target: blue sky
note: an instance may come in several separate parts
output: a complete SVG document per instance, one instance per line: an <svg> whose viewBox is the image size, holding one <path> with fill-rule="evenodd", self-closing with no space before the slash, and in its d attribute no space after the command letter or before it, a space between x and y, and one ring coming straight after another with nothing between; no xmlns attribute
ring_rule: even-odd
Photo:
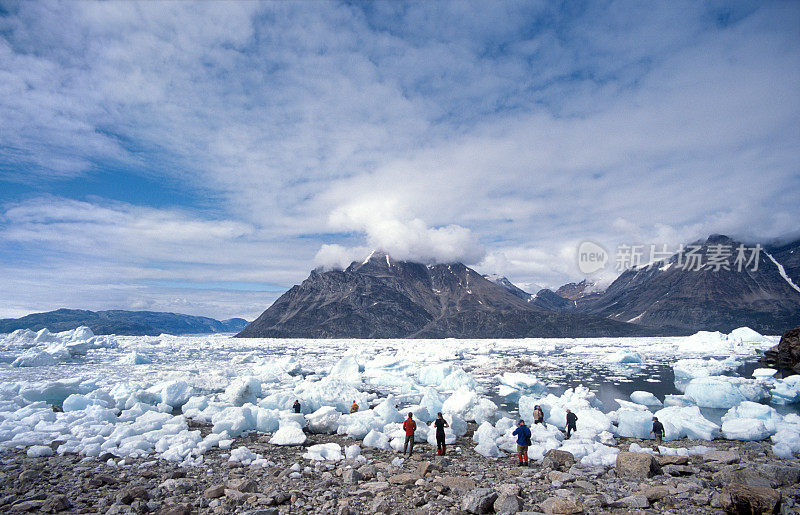
<svg viewBox="0 0 800 515"><path fill-rule="evenodd" d="M462 260L485 273L501 273L527 289L581 279L574 258L578 243L589 238L611 248L618 244L676 244L717 232L762 242L797 230L800 181L800 5L796 2L408 2L339 3L37 2L0 2L0 317L63 307L167 310L218 317L255 316L315 266L340 266L379 247L399 258L438 261Z"/></svg>

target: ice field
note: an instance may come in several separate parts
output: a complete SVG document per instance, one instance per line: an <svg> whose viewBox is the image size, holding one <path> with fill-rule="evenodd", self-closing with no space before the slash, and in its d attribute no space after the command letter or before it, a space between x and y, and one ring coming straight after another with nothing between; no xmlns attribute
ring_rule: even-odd
<svg viewBox="0 0 800 515"><path fill-rule="evenodd" d="M426 426L440 410L450 424L448 442L466 433L468 420L480 425L473 437L476 452L489 457L515 452L514 419L532 420L533 406L542 406L547 424L534 426L530 458L540 460L549 449L565 449L587 464L611 466L616 458L615 436L648 438L654 413L665 424L667 441L681 438L749 440L771 439L775 455L788 459L800 450L800 376L775 380L772 370L754 367L758 353L779 341L742 327L729 334L703 332L687 337L488 340L358 340L236 339L228 335L138 337L93 335L86 327L62 333L20 331L0 336L0 451L12 447L27 448L29 457L74 452L115 465L128 456L152 456L192 466L203 464L203 454L214 446L231 450L229 459L249 464L270 464L266 459L235 443L236 437L251 431L268 433L274 445L302 445L307 433L339 433L352 439L352 445L324 444L309 447L304 457L311 460L358 459L362 446L402 449L404 415L411 410L418 422L417 441L435 445L434 433ZM562 434L567 407L578 415L578 431L567 441ZM207 437L188 425L189 419L214 425ZM702 446L679 450L666 447L661 452L704 452ZM296 398L302 403L302 414L289 411ZM362 407L358 414L348 414L353 399Z"/></svg>

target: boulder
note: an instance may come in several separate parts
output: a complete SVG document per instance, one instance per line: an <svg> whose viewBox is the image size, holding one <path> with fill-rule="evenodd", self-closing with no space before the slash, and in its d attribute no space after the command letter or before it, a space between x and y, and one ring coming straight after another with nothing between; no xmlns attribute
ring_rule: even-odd
<svg viewBox="0 0 800 515"><path fill-rule="evenodd" d="M54 513L58 512L65 511L71 508L72 506L66 495L61 494L48 497L41 508L41 511L48 513Z"/></svg>
<svg viewBox="0 0 800 515"><path fill-rule="evenodd" d="M417 479L415 476L409 473L401 473L389 477L388 482L392 484L403 485L413 485Z"/></svg>
<svg viewBox="0 0 800 515"><path fill-rule="evenodd" d="M726 512L736 514L769 514L778 513L781 502L781 496L780 492L771 488L744 485L732 483L724 487L719 498L721 506Z"/></svg>
<svg viewBox="0 0 800 515"><path fill-rule="evenodd" d="M509 493L500 493L494 503L494 512L500 514L514 514L520 511L523 506L523 501L518 495Z"/></svg>
<svg viewBox="0 0 800 515"><path fill-rule="evenodd" d="M617 455L616 466L616 472L618 476L642 479L648 478L660 473L661 469L657 461L652 455L644 453L637 453L622 451Z"/></svg>
<svg viewBox="0 0 800 515"><path fill-rule="evenodd" d="M583 509L577 505L575 501L558 497L550 497L538 504L545 514L578 514L583 513Z"/></svg>
<svg viewBox="0 0 800 515"><path fill-rule="evenodd" d="M715 461L720 463L727 464L737 463L740 461L740 457L738 454L731 451L726 451L714 450L708 452L704 454L704 458L709 461Z"/></svg>
<svg viewBox="0 0 800 515"><path fill-rule="evenodd" d="M444 476L446 477L436 478L435 482L436 482L447 487L452 491L462 493L467 492L475 488L476 486L474 481L468 477L456 476Z"/></svg>
<svg viewBox="0 0 800 515"><path fill-rule="evenodd" d="M228 481L226 485L228 489L236 490L242 492L247 492L249 493L256 492L257 488L257 484L254 480L250 479L242 478L236 478Z"/></svg>
<svg viewBox="0 0 800 515"><path fill-rule="evenodd" d="M778 369L784 377L791 375L800 374L800 326L785 332L777 345L766 351L760 361L763 364Z"/></svg>
<svg viewBox="0 0 800 515"><path fill-rule="evenodd" d="M674 455L656 455L655 457L658 462L660 466L671 465L686 465L690 462L688 456Z"/></svg>
<svg viewBox="0 0 800 515"><path fill-rule="evenodd" d="M616 503L623 507L634 509L645 509L649 507L650 503L648 499L645 495L638 494L634 494L620 499Z"/></svg>
<svg viewBox="0 0 800 515"><path fill-rule="evenodd" d="M684 465L665 465L661 470L662 474L673 476L686 476L694 474L697 472L694 468Z"/></svg>
<svg viewBox="0 0 800 515"><path fill-rule="evenodd" d="M342 475L343 482L347 484L352 484L357 483L364 478L360 471L355 469L346 469Z"/></svg>
<svg viewBox="0 0 800 515"><path fill-rule="evenodd" d="M136 499L149 500L149 492L145 487L139 486L131 486L123 489L117 494L116 499L117 504L129 505Z"/></svg>
<svg viewBox="0 0 800 515"><path fill-rule="evenodd" d="M215 499L224 496L225 492L225 485L214 485L204 490L203 495L206 499Z"/></svg>
<svg viewBox="0 0 800 515"><path fill-rule="evenodd" d="M716 484L722 486L735 483L748 486L772 488L772 482L769 477L758 470L750 467L739 469L735 469L731 466L725 468L715 475L712 484Z"/></svg>
<svg viewBox="0 0 800 515"><path fill-rule="evenodd" d="M494 503L498 497L497 493L493 489L487 488L476 488L467 493L462 499L461 506L462 511L475 514L482 514L492 512Z"/></svg>
<svg viewBox="0 0 800 515"><path fill-rule="evenodd" d="M760 468L760 472L769 477L774 486L786 486L800 483L800 467L777 465L766 465Z"/></svg>
<svg viewBox="0 0 800 515"><path fill-rule="evenodd" d="M572 453L563 450L551 449L546 453L542 462L542 467L546 468L547 467L557 470L561 470L566 471L575 464L575 459Z"/></svg>
<svg viewBox="0 0 800 515"><path fill-rule="evenodd" d="M662 486L656 486L652 487L648 487L639 492L646 497L650 502L661 500L669 495L669 488Z"/></svg>

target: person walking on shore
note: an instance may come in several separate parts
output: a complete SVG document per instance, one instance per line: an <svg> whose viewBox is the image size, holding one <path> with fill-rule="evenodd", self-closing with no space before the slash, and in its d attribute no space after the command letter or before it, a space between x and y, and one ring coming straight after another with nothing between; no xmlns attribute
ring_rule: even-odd
<svg viewBox="0 0 800 515"><path fill-rule="evenodd" d="M533 412L534 422L534 424L544 424L544 414L540 406L536 405Z"/></svg>
<svg viewBox="0 0 800 515"><path fill-rule="evenodd" d="M525 424L524 420L520 420L518 423L518 427L511 434L517 436L517 450L519 463L518 466L528 466L528 448L531 444L531 431Z"/></svg>
<svg viewBox="0 0 800 515"><path fill-rule="evenodd" d="M665 434L665 430L663 424L659 421L657 417L652 417L653 424L651 432L654 434L655 442L657 446L662 443L662 439Z"/></svg>
<svg viewBox="0 0 800 515"><path fill-rule="evenodd" d="M443 417L442 412L437 413L437 418L434 422L434 426L436 431L437 455L446 455L446 437L444 429L450 426L448 423Z"/></svg>
<svg viewBox="0 0 800 515"><path fill-rule="evenodd" d="M577 430L576 427L576 423L578 419L576 415L572 413L570 409L566 409L566 422L567 422L565 427L566 431L566 439L569 439L571 437L571 433Z"/></svg>
<svg viewBox="0 0 800 515"><path fill-rule="evenodd" d="M408 450L408 455L409 457L413 454L414 438L415 432L417 427L416 423L413 419L413 413L409 412L408 417L404 422L402 427L405 431L406 436L405 438L403 454Z"/></svg>
<svg viewBox="0 0 800 515"><path fill-rule="evenodd" d="M359 408L359 406L354 399L350 407L350 413L352 414L358 412Z"/></svg>
<svg viewBox="0 0 800 515"><path fill-rule="evenodd" d="M293 409L295 413L301 413L301 405L299 401L300 400L295 400L293 404Z"/></svg>

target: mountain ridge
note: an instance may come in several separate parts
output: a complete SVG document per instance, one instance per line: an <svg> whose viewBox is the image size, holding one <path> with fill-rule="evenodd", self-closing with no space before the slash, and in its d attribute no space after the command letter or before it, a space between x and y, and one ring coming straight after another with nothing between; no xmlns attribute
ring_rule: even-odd
<svg viewBox="0 0 800 515"><path fill-rule="evenodd" d="M143 336L156 336L160 334L189 334L235 332L239 331L248 323L244 319L234 318L221 321L207 317L165 312L114 310L94 311L62 308L53 311L31 314L18 318L0 319L0 333L8 333L18 329L40 330L45 327L52 332L58 332L73 329L80 326L87 326L97 335L109 334Z"/></svg>
<svg viewBox="0 0 800 515"><path fill-rule="evenodd" d="M583 314L567 314L549 311L513 294L505 287L488 280L472 269L460 263L425 265L418 263L392 260L386 253L376 252L363 262L354 262L344 270L313 271L303 283L294 286L236 336L242 337L353 338L516 338L526 337L650 335L654 333L648 328Z"/></svg>

